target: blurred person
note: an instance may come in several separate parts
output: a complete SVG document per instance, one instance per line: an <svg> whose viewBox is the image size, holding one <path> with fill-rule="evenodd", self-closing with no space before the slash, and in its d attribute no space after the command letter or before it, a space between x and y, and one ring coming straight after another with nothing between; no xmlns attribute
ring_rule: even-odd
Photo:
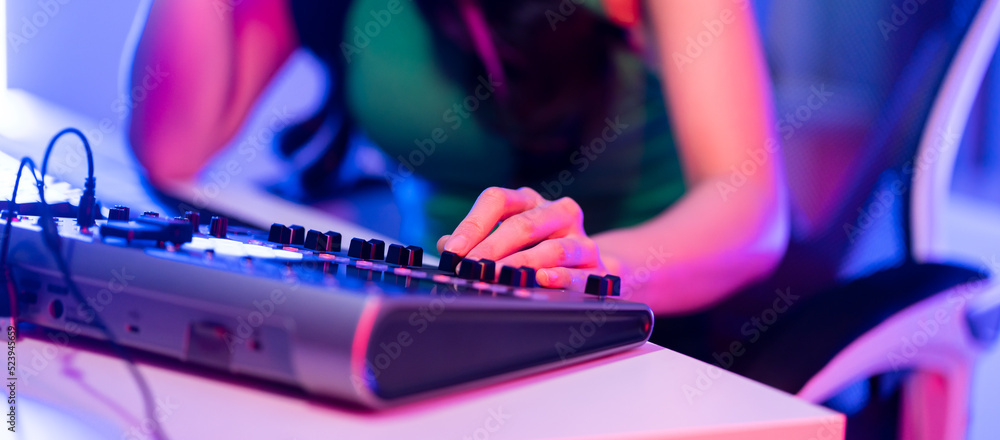
<svg viewBox="0 0 1000 440"><path fill-rule="evenodd" d="M132 81L142 81L143 66L158 65L172 77L134 105L129 141L153 184L190 178L233 137L263 90L297 47L309 48L329 68L333 84L318 114L287 130L278 143L284 155L297 151L325 124L338 129L322 156L302 173L303 183L320 192L339 169L351 132L363 132L400 166L391 165L390 176L414 173L431 184L432 194L424 206L438 250L497 261L499 265L535 267L542 287L582 289L589 274L617 274L634 299L649 304L658 315L686 313L706 308L772 271L784 254L788 232L787 198L768 73L748 0L360 0L335 2L296 0L244 0L236 3L201 0L154 0L136 55Z"/></svg>

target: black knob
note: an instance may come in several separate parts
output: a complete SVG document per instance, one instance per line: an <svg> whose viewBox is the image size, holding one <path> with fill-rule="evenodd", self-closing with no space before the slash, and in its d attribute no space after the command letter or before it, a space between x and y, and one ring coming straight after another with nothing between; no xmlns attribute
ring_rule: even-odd
<svg viewBox="0 0 1000 440"><path fill-rule="evenodd" d="M304 242L304 248L313 250L318 251L325 251L326 247L326 239L325 235L318 231L310 229L306 234Z"/></svg>
<svg viewBox="0 0 1000 440"><path fill-rule="evenodd" d="M349 256L356 258L368 260L382 260L385 256L385 244L382 240L372 239L365 241L359 238L353 238L350 245L348 253Z"/></svg>
<svg viewBox="0 0 1000 440"><path fill-rule="evenodd" d="M159 216L160 215L156 212L152 211L146 211L144 212L143 212L142 216L149 217L158 218Z"/></svg>
<svg viewBox="0 0 1000 440"><path fill-rule="evenodd" d="M209 229L212 236L219 238L226 238L228 230L228 220L226 217L218 216L213 216L210 221L210 225Z"/></svg>
<svg viewBox="0 0 1000 440"><path fill-rule="evenodd" d="M405 266L407 261L409 260L409 250L398 244L392 244L388 246L385 260L387 263Z"/></svg>
<svg viewBox="0 0 1000 440"><path fill-rule="evenodd" d="M608 280L609 286L608 291L610 296L614 296L618 297L621 293L621 278L618 276L609 274L604 276Z"/></svg>
<svg viewBox="0 0 1000 440"><path fill-rule="evenodd" d="M304 242L304 248L319 251L326 251L327 241L326 236L322 233L318 231L310 229L306 234Z"/></svg>
<svg viewBox="0 0 1000 440"><path fill-rule="evenodd" d="M328 231L324 234L328 237L329 248L328 252L337 252L341 251L342 234L332 231Z"/></svg>
<svg viewBox="0 0 1000 440"><path fill-rule="evenodd" d="M448 251L443 251L441 255L438 269L442 271L450 273L454 273L462 258L456 254Z"/></svg>
<svg viewBox="0 0 1000 440"><path fill-rule="evenodd" d="M306 231L304 227L297 225L292 225L288 227L291 231L291 245L304 245L305 233Z"/></svg>
<svg viewBox="0 0 1000 440"><path fill-rule="evenodd" d="M458 276L465 279L485 281L486 282L495 282L495 262L487 259L475 260L467 259L462 259L458 267Z"/></svg>
<svg viewBox="0 0 1000 440"><path fill-rule="evenodd" d="M465 279L476 280L480 278L482 271L482 266L478 261L471 259L462 259L458 265L458 277Z"/></svg>
<svg viewBox="0 0 1000 440"><path fill-rule="evenodd" d="M422 266L422 259L423 249L417 246L410 246L404 247L398 244L393 244L388 247L385 259L386 263L396 264L405 267L418 267Z"/></svg>
<svg viewBox="0 0 1000 440"><path fill-rule="evenodd" d="M385 242L381 240L375 239L371 239L367 242L371 244L371 252L367 258L373 260L383 260L385 257Z"/></svg>
<svg viewBox="0 0 1000 440"><path fill-rule="evenodd" d="M602 292L607 289L608 285L607 281L604 277L597 275L592 274L588 276L587 282L585 288L585 293L595 295L602 295Z"/></svg>
<svg viewBox="0 0 1000 440"><path fill-rule="evenodd" d="M108 219L110 221L129 221L129 208L121 205L117 205L110 209Z"/></svg>
<svg viewBox="0 0 1000 440"><path fill-rule="evenodd" d="M519 286L529 288L537 287L536 278L536 269L531 267L522 266L519 270L523 271L523 276Z"/></svg>
<svg viewBox="0 0 1000 440"><path fill-rule="evenodd" d="M368 242L360 238L352 238L351 242L349 246L348 255L350 257L361 259L366 259L371 253L371 243Z"/></svg>
<svg viewBox="0 0 1000 440"><path fill-rule="evenodd" d="M499 283L516 287L520 287L529 288L536 287L535 276L535 269L533 268L523 266L520 268L516 268L505 266L501 268Z"/></svg>
<svg viewBox="0 0 1000 440"><path fill-rule="evenodd" d="M200 224L200 215L198 212L190 211L185 211L184 217L194 226L196 233Z"/></svg>
<svg viewBox="0 0 1000 440"><path fill-rule="evenodd" d="M621 281L620 277L612 275L599 276L597 275L590 275L587 280L587 283L585 289L585 293L601 296L620 296Z"/></svg>
<svg viewBox="0 0 1000 440"><path fill-rule="evenodd" d="M269 232L268 241L271 242L286 245L291 243L292 232L291 229L281 224L275 223L271 225Z"/></svg>
<svg viewBox="0 0 1000 440"><path fill-rule="evenodd" d="M492 283L496 281L496 264L493 260L481 259L480 262L482 268L481 271L480 280L486 282Z"/></svg>
<svg viewBox="0 0 1000 440"><path fill-rule="evenodd" d="M518 270L515 268L507 266L503 266L501 269L500 275L498 280L499 284L512 285L512 279L519 274L517 274Z"/></svg>
<svg viewBox="0 0 1000 440"><path fill-rule="evenodd" d="M315 230L309 230L306 234L304 242L304 248L322 252L333 252L333 238L325 234ZM336 244L339 251L339 236Z"/></svg>
<svg viewBox="0 0 1000 440"><path fill-rule="evenodd" d="M416 267L423 267L422 261L423 253L423 249L418 246L411 245L406 248L410 251L409 260L407 266Z"/></svg>

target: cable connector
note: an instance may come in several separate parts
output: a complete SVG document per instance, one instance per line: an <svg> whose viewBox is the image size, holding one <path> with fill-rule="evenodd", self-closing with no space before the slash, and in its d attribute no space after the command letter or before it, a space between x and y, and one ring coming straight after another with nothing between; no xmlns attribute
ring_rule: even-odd
<svg viewBox="0 0 1000 440"><path fill-rule="evenodd" d="M88 177L85 181L83 194L81 197L78 208L77 223L80 228L89 228L95 224L96 200L95 190L96 186L96 178L92 177Z"/></svg>

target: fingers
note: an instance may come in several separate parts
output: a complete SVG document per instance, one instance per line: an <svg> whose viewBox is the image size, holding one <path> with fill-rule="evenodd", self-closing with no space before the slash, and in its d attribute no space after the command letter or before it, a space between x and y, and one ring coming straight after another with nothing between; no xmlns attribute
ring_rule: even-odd
<svg viewBox="0 0 1000 440"><path fill-rule="evenodd" d="M498 261L498 266L520 267L525 266L537 268L566 267L593 267L599 265L600 260L597 246L592 240L586 237L579 238L560 238L543 241L536 246L526 250L512 254Z"/></svg>
<svg viewBox="0 0 1000 440"><path fill-rule="evenodd" d="M484 258L495 260L500 259L547 239L564 237L572 235L583 235L582 224L582 211L576 202L568 198L563 198L553 202L547 202L525 212L514 215L504 221L487 237L469 251L468 257L477 259Z"/></svg>
<svg viewBox="0 0 1000 440"><path fill-rule="evenodd" d="M488 259L497 261L497 268L526 266L538 268L535 280L543 287L584 290L589 274L603 274L608 271L601 260L598 245L584 233L582 209L574 200L565 197L550 203L529 187L513 190L493 187L484 191L468 214L451 235L442 236L437 243L438 252L448 251L473 259Z"/></svg>
<svg viewBox="0 0 1000 440"><path fill-rule="evenodd" d="M441 254L442 253L444 249L444 245L451 236L450 233L449 235L445 235L440 238L437 242L436 247L439 254Z"/></svg>
<svg viewBox="0 0 1000 440"><path fill-rule="evenodd" d="M602 274L590 269L579 269L571 268L558 267L541 269L536 271L536 281L540 286L550 288L560 288L581 291L585 290L587 277L591 274Z"/></svg>
<svg viewBox="0 0 1000 440"><path fill-rule="evenodd" d="M547 201L531 188L522 188L515 190L493 187L483 191L466 217L457 227L452 235L443 245L443 249L461 255L467 255L470 250L486 238L498 223L512 216L534 208Z"/></svg>

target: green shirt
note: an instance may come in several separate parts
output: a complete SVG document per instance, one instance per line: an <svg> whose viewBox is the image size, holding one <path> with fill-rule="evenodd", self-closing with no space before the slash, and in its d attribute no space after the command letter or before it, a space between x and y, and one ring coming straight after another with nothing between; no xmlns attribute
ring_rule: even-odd
<svg viewBox="0 0 1000 440"><path fill-rule="evenodd" d="M373 31L366 45L349 55L345 80L348 107L367 136L393 158L387 178L394 184L410 177L411 171L430 184L431 194L423 204L426 210L428 231L423 241L426 246L454 229L484 189L491 186L511 187L515 163L514 146L480 122L498 104L486 77L470 91L452 79L443 69L427 22L415 4L400 0L396 9L387 9L395 2L383 0L356 0L347 16L344 41L354 43L359 29ZM572 197L582 206L588 234L638 224L662 212L685 192L682 174L659 82L636 54L624 49L613 55L618 81L603 135L582 146L564 163L551 163L553 179L530 185L547 198ZM372 11L390 11L388 24L378 24Z"/></svg>

